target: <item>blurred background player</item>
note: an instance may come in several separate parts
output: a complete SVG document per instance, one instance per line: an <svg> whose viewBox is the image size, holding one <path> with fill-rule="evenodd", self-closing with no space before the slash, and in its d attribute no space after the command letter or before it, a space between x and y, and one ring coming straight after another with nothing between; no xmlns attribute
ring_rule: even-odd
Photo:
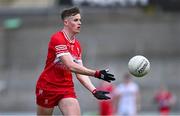
<svg viewBox="0 0 180 116"><path fill-rule="evenodd" d="M134 82L133 81L130 76L131 75L127 73L124 75L123 82L118 85L115 90L114 93L116 97L115 96L115 100L116 98L115 103L117 115L124 116L135 116L137 114L137 110L140 110L140 94L138 85Z"/></svg>
<svg viewBox="0 0 180 116"><path fill-rule="evenodd" d="M110 93L109 95L111 98L112 99L104 100L100 100L99 103L99 112L100 116L108 116L106 115L110 116L114 115L114 110L115 112L114 107L113 101L114 99L112 94L114 90L114 86L112 84L105 81L103 81L98 88L98 90L101 90L106 91Z"/></svg>
<svg viewBox="0 0 180 116"><path fill-rule="evenodd" d="M154 99L158 106L158 110L161 116L166 116L170 114L170 112L172 105L174 105L176 100L175 97L175 95L167 89L168 88L164 86L166 85L161 84L159 89L155 94Z"/></svg>
<svg viewBox="0 0 180 116"><path fill-rule="evenodd" d="M62 30L57 32L53 34L49 43L48 52L46 63L45 67L39 78L37 82L36 89L37 114L38 115L52 115L54 107L58 106L61 111L63 115L80 115L80 109L79 104L76 98L76 95L74 89L74 84L72 78L72 71L76 74L77 79L81 82L81 84L89 90L97 99L101 99L106 100L111 98L105 95L109 92L101 91L97 91L93 84L91 82L88 76L93 76L99 79L109 82L115 80L114 75L110 74L107 70L94 70L84 67L81 58L81 49L79 41L74 36L80 32L81 24L81 17L79 9L76 7L72 7L74 8L66 9L62 12L61 17L63 21L64 26Z"/></svg>

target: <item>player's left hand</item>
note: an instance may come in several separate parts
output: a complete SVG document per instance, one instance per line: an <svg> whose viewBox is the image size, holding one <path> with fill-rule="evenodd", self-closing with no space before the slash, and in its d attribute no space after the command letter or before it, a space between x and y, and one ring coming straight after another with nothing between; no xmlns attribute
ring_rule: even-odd
<svg viewBox="0 0 180 116"><path fill-rule="evenodd" d="M92 93L97 99L102 100L106 100L111 99L111 98L105 95L110 93L106 91L97 91L95 88L95 91L94 89Z"/></svg>
<svg viewBox="0 0 180 116"><path fill-rule="evenodd" d="M104 70L96 71L95 76L96 77L100 79L104 80L108 82L114 81L115 79L113 74L107 73L110 71L108 69Z"/></svg>

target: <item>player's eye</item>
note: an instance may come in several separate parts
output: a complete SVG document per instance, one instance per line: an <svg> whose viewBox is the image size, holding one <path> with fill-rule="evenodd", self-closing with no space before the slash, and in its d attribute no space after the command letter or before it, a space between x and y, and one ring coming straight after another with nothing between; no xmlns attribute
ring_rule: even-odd
<svg viewBox="0 0 180 116"><path fill-rule="evenodd" d="M75 22L80 21L81 23L81 19L74 19Z"/></svg>
<svg viewBox="0 0 180 116"><path fill-rule="evenodd" d="M79 21L77 20L79 19L74 19L75 22Z"/></svg>

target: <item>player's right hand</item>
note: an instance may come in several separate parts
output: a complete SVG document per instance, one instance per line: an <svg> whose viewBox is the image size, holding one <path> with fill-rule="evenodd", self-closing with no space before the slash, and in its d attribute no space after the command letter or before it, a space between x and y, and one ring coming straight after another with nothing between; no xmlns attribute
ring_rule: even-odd
<svg viewBox="0 0 180 116"><path fill-rule="evenodd" d="M106 100L111 99L111 98L105 95L110 93L106 91L97 91L95 88L95 91L94 89L92 93L97 99L102 100Z"/></svg>
<svg viewBox="0 0 180 116"><path fill-rule="evenodd" d="M104 70L96 71L94 76L105 81L110 82L115 80L114 75L109 73L108 74L109 70L108 69Z"/></svg>

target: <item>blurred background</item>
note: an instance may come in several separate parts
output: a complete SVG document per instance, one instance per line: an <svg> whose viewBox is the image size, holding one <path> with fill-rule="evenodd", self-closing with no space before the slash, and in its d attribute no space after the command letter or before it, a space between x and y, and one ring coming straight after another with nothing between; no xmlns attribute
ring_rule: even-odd
<svg viewBox="0 0 180 116"><path fill-rule="evenodd" d="M143 55L148 58L151 64L151 72L143 78L139 79L134 77L133 79L139 84L142 97L141 102L141 109L140 114L157 114L157 106L153 102L153 93L159 88L160 84L164 84L172 92L176 95L176 103L172 108L171 114L180 114L180 94L179 90L180 84L180 6L180 0L0 0L0 114L35 114L36 109L35 98L35 85L39 75L43 69L46 58L48 44L51 34L61 29L63 25L60 19L60 13L64 8L74 6L79 6L82 14L82 29L78 37L81 42L83 49L83 59L85 66L96 69L109 68L112 73L114 73L117 80L112 84L116 85L120 83L124 74L129 71L127 65L130 58L138 54ZM78 82L76 78L74 78L75 85L82 112L82 114L94 113L95 115L98 111L98 104L96 99ZM92 81L97 87L101 81L91 78ZM54 114L60 114L60 112L56 109Z"/></svg>

